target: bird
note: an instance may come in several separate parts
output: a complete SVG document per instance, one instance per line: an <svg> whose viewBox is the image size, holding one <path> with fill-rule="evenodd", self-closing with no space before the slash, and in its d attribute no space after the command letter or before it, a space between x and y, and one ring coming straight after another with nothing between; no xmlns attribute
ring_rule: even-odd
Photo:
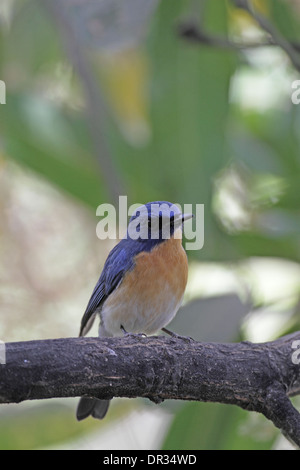
<svg viewBox="0 0 300 470"><path fill-rule="evenodd" d="M136 334L153 335L161 330L169 334L174 334L165 328L175 316L182 303L188 277L188 264L187 255L182 244L182 228L185 221L191 218L193 214L183 214L178 206L167 201L153 201L138 207L130 219L125 236L119 242L109 253L98 281L93 291L81 321L79 336L85 336L91 328L97 315L100 315L99 337L114 337L126 334ZM110 400L104 400L91 397L81 397L77 408L76 417L79 422L89 416L98 419L103 419L107 412Z"/></svg>

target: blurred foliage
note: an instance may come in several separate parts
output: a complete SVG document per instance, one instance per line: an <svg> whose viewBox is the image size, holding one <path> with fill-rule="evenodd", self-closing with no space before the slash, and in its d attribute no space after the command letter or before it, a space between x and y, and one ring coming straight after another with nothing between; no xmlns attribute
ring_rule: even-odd
<svg viewBox="0 0 300 470"><path fill-rule="evenodd" d="M249 311L268 306L265 301L253 295L250 266L238 264L251 257L269 257L292 262L299 269L300 253L299 231L300 227L299 193L300 175L300 107L291 103L291 82L298 78L284 53L275 47L240 51L211 48L189 43L178 35L178 25L189 20L211 34L247 41L249 36L259 41L263 33L246 13L234 7L230 1L134 0L41 1L35 0L5 0L0 7L0 79L5 81L7 89L6 105L0 105L0 128L1 228L3 264L1 305L10 310L17 286L27 292L18 309L41 312L42 306L29 301L30 288L40 298L52 299L54 313L64 289L73 297L85 280L97 271L86 262L88 245L95 249L83 210L94 212L99 204L112 201L115 194L127 194L129 203L168 200L182 204L205 203L205 249L187 253L193 262L224 262L229 269L237 262L233 285L239 285L240 302L235 295L221 297L224 277L217 278L210 302L200 299L182 309L175 328L201 332L201 339L234 340L239 338L238 326ZM274 443L274 435L264 430L265 420L247 428L248 413L234 407L190 403L180 407L164 443L164 448L270 448ZM0 428L0 448L43 446L72 437L75 427L67 418L64 425L39 407L40 418L28 418L39 429L26 434L26 418L14 416L7 424L7 433ZM278 0L254 3L286 38L300 42L300 9L297 2ZM16 213L18 206L27 207L19 171L27 175L38 175L46 188L48 183L59 191L48 196L54 203L35 208L36 216L19 218L8 216ZM40 229L54 238L60 248L54 263L58 272L59 296L54 300L54 275L47 273L44 286L39 265L44 245L40 236L34 236L31 222L50 209L52 216ZM299 281L296 288L289 291L284 306L274 305L284 319L280 333L299 328ZM15 243L30 259L20 267L14 249L6 257L4 249ZM75 254L62 283L63 268L57 258L65 259L72 245ZM76 222L66 215L62 195L77 208L70 211ZM195 306L204 311L213 311L203 322L195 313ZM15 277L8 286L6 274L13 265ZM43 439L34 439L46 423L48 432ZM196 291L203 294L200 274L197 270ZM44 190L37 186L32 193L38 202ZM82 275L68 287L70 277L75 270ZM61 232L69 234L64 246L57 241ZM48 269L52 253L50 249L46 262ZM21 241L24 228L27 238Z"/></svg>
<svg viewBox="0 0 300 470"><path fill-rule="evenodd" d="M27 450L34 448L44 447L73 437L83 431L83 429L77 431L73 424L73 419L66 407L59 405L53 406L38 406L19 413L9 413L5 416L1 416L0 433L0 440L2 449L12 450L16 449ZM83 425L85 429L89 428L87 425ZM16 433L16 427L19 431Z"/></svg>
<svg viewBox="0 0 300 470"><path fill-rule="evenodd" d="M267 423L262 416L255 415L249 415L249 413L237 407L208 403L198 403L190 402L183 407L177 414L175 418L171 429L163 445L163 449L170 450L188 450L192 449L207 450L263 450L271 447L274 443L277 433L271 423Z"/></svg>

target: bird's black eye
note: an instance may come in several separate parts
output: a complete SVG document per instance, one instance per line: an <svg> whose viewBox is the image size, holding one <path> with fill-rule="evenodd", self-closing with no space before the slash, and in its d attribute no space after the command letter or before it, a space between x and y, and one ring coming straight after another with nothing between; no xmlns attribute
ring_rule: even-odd
<svg viewBox="0 0 300 470"><path fill-rule="evenodd" d="M148 221L148 227L151 227L151 219L149 216Z"/></svg>

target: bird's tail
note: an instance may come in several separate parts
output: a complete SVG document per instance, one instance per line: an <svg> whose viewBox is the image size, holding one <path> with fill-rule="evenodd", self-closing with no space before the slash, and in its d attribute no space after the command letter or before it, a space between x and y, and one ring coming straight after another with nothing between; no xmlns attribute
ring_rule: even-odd
<svg viewBox="0 0 300 470"><path fill-rule="evenodd" d="M88 397L81 397L78 404L76 413L76 417L78 421L80 421L90 416L97 419L103 419L108 411L110 400L101 400L96 398ZM100 323L99 332L99 337L111 336L105 330L103 325ZM84 326L85 332L81 326L80 336L83 336L87 332L91 325L94 320L95 315L92 316L94 317L90 319L90 324L87 330Z"/></svg>
<svg viewBox="0 0 300 470"><path fill-rule="evenodd" d="M77 409L76 416L78 421L82 420L90 416L91 416L97 419L103 419L108 411L110 400L102 400L94 398L82 397L79 402Z"/></svg>

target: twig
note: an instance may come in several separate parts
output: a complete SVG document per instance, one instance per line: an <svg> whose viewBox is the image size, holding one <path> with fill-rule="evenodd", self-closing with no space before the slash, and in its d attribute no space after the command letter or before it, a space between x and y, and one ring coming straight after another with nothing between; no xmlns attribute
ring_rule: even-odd
<svg viewBox="0 0 300 470"><path fill-rule="evenodd" d="M248 0L233 0L233 2L237 7L247 11L249 15L253 18L262 29L271 36L273 42L282 48L287 54L296 70L300 71L300 57L297 51L289 41L284 38L276 28L266 17L262 15L253 8L251 4Z"/></svg>
<svg viewBox="0 0 300 470"><path fill-rule="evenodd" d="M232 50L239 51L249 49L255 49L265 47L279 47L279 45L274 42L272 38L269 38L263 41L245 42L232 41L223 36L210 34L204 31L197 26L191 23L186 23L178 25L178 34L183 38L191 42L200 43L205 46L214 47L227 50ZM300 52L300 43L295 42L290 42L294 49Z"/></svg>
<svg viewBox="0 0 300 470"><path fill-rule="evenodd" d="M300 394L300 364L293 360L294 346L300 339L300 331L268 343L255 344L247 342L235 343L200 343L189 339L130 335L120 338L71 338L13 343L6 343L6 364L0 364L0 402L5 403L54 397L92 396L104 399L110 399L114 397L146 397L156 403L166 399L175 399L217 402L237 405L245 409L262 413L269 419L293 442L300 447L300 414L291 404L289 396Z"/></svg>
<svg viewBox="0 0 300 470"><path fill-rule="evenodd" d="M105 105L101 95L99 85L95 77L86 52L78 36L74 30L72 23L65 10L63 2L57 2L57 0L43 0L46 6L52 14L59 32L62 39L65 50L81 82L85 96L86 102L86 116L90 132L94 146L95 154L100 165L101 171L109 193L113 202L116 204L120 194L125 194L123 186L120 180L118 172L114 165L103 136L104 128L104 116Z"/></svg>

